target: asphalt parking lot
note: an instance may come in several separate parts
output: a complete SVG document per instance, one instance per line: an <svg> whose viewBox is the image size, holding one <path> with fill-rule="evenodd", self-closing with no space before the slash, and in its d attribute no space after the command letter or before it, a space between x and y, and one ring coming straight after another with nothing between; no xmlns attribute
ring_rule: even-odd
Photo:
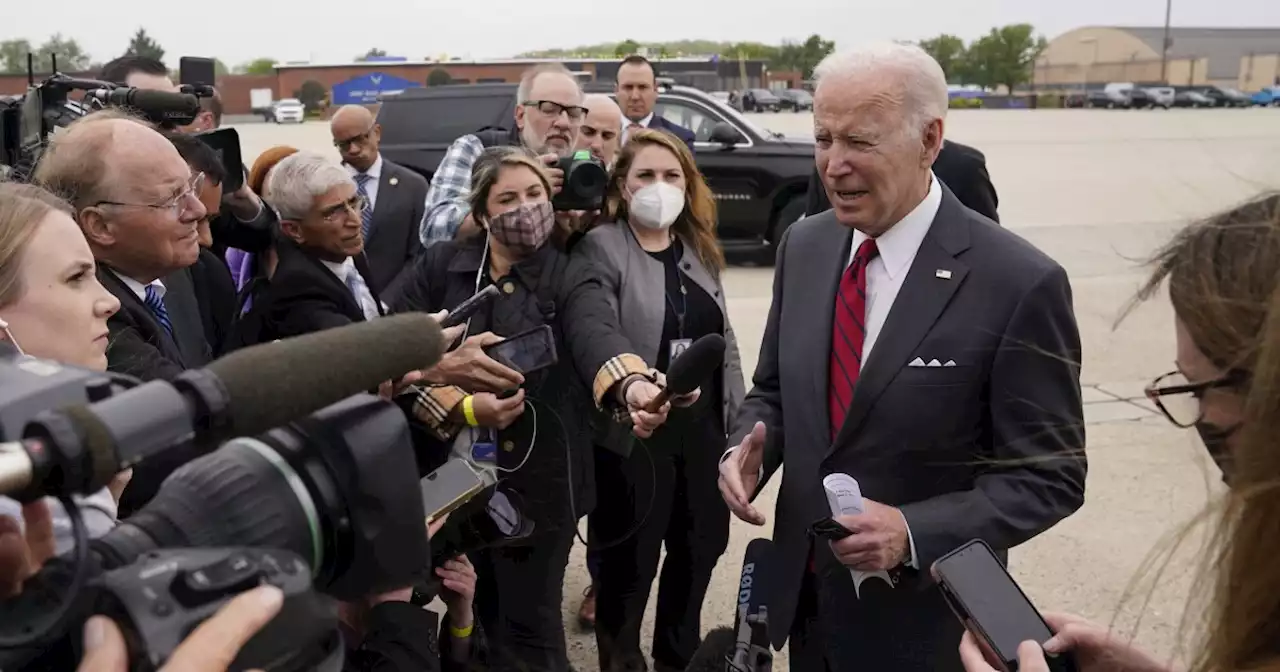
<svg viewBox="0 0 1280 672"><path fill-rule="evenodd" d="M1172 313L1163 299L1136 308L1117 327L1117 321L1143 277L1142 261L1182 225L1264 190L1280 188L1280 109L1230 110L1115 111L1093 110L999 111L964 110L951 113L947 137L975 146L985 152L1005 224L1058 260L1070 273L1085 352L1083 375L1090 468L1086 504L1076 515L1012 553L1011 566L1020 583L1042 609L1073 611L1134 634L1139 642L1163 654L1174 655L1188 586L1197 568L1185 558L1199 549L1197 536L1190 537L1181 555L1160 576L1157 587L1135 580L1155 549L1207 505L1218 491L1218 476L1193 433L1172 428L1141 396L1143 385L1173 367ZM771 268L733 268L726 277L732 322L742 345L745 370L752 371L770 299ZM770 531L734 521L730 546L718 569L703 611L703 629L732 622L737 579L746 542ZM313 122L298 126L239 125L246 162L271 145L281 144L334 153L325 123ZM588 581L581 547L575 549L565 588L564 615L572 633L578 600ZM751 115L762 125L791 135L811 132L810 114ZM595 668L594 637L579 633L569 636L575 662L581 670ZM770 511L777 478L762 497L765 511ZM783 653L774 669L787 669Z"/></svg>

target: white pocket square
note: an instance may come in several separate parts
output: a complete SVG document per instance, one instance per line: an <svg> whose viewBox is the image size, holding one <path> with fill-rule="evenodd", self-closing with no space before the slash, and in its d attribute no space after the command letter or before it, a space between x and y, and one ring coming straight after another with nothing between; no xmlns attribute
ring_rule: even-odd
<svg viewBox="0 0 1280 672"><path fill-rule="evenodd" d="M926 366L924 362L921 358L917 357L909 363L908 367L922 367Z"/></svg>
<svg viewBox="0 0 1280 672"><path fill-rule="evenodd" d="M917 357L908 363L908 367L925 368L936 368L953 367L957 366L955 361L949 359L944 363L938 359L931 359L926 363L921 357Z"/></svg>
<svg viewBox="0 0 1280 672"><path fill-rule="evenodd" d="M954 360L949 360L942 366L947 367L952 367L956 366L956 364Z"/></svg>

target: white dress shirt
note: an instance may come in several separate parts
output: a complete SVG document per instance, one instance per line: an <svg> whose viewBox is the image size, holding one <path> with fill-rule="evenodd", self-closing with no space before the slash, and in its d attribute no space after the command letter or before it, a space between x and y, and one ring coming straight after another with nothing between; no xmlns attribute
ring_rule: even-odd
<svg viewBox="0 0 1280 672"><path fill-rule="evenodd" d="M377 198L383 160L379 153L371 167L365 173L371 178L364 184L364 190L367 196L370 209L375 208ZM353 179L361 172L344 162L344 166Z"/></svg>
<svg viewBox="0 0 1280 672"><path fill-rule="evenodd" d="M339 264L325 260L320 260L352 293L366 320L372 320L380 317L378 307L366 283L356 267L352 258L348 257L345 261Z"/></svg>
<svg viewBox="0 0 1280 672"><path fill-rule="evenodd" d="M144 284L130 277L124 275L112 269L108 269L119 278L141 301L146 302L146 287L155 287L156 293L161 300L165 297L166 289L162 281L159 279L154 280L144 285Z"/></svg>
<svg viewBox="0 0 1280 672"><path fill-rule="evenodd" d="M652 111L641 120L633 122L623 114L622 125L623 131L622 144L626 143L632 125L637 124L644 128L650 128L655 115Z"/></svg>

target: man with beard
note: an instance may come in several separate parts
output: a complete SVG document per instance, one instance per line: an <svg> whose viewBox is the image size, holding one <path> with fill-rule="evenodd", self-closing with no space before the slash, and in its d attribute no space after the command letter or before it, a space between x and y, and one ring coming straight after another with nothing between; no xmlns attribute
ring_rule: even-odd
<svg viewBox="0 0 1280 672"><path fill-rule="evenodd" d="M443 241L468 237L478 230L467 205L473 164L486 147L508 145L523 146L537 153L547 166L554 192L558 193L563 181L563 172L553 166L560 158L573 150L587 111L583 104L584 94L572 73L560 64L550 63L532 67L523 74L518 88L512 130L488 129L459 138L450 147L433 176L426 198L426 211L420 226L421 241L424 247Z"/></svg>

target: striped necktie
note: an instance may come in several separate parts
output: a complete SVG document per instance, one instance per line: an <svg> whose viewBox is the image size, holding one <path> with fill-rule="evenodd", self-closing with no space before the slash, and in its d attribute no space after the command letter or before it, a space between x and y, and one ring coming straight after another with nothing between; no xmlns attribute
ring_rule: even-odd
<svg viewBox="0 0 1280 672"><path fill-rule="evenodd" d="M175 338L172 324L168 314L167 309L155 285L147 285L145 288L145 303L157 321L168 333L171 339Z"/></svg>
<svg viewBox="0 0 1280 672"><path fill-rule="evenodd" d="M867 267L878 252L874 239L869 238L861 243L853 260L841 278L834 309L832 342L830 363L829 404L832 439L836 436L843 425L852 402L859 377L866 333L865 326L867 279Z"/></svg>
<svg viewBox="0 0 1280 672"><path fill-rule="evenodd" d="M366 189L366 186L373 177L365 173L359 173L354 177L357 187L358 193L364 201L365 206L361 213L363 239L367 242L370 235L373 221L373 205Z"/></svg>
<svg viewBox="0 0 1280 672"><path fill-rule="evenodd" d="M366 294L372 301L372 296L367 287L366 283L358 270L353 266L344 268L346 273L344 283L352 294L357 305L366 319L372 319L377 316L376 309L372 315L370 311L370 306L365 300Z"/></svg>

